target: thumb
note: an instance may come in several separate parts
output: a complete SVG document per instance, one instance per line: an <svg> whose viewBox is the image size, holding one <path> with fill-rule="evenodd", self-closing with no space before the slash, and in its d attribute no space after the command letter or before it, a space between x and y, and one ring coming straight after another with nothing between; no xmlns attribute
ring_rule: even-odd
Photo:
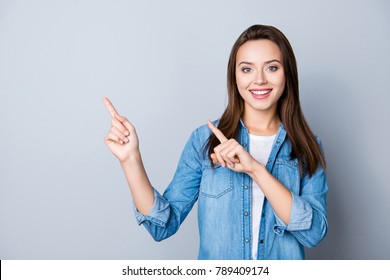
<svg viewBox="0 0 390 280"><path fill-rule="evenodd" d="M134 134L135 132L135 127L127 120L128 119L117 114L114 114L114 118L116 119L124 125L129 131L129 132Z"/></svg>

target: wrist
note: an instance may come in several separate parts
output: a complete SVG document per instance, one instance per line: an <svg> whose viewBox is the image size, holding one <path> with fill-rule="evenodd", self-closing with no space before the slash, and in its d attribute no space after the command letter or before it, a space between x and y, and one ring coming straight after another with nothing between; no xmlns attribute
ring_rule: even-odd
<svg viewBox="0 0 390 280"><path fill-rule="evenodd" d="M265 166L262 164L256 161L255 162L254 167L252 171L249 173L248 174L254 181L258 181L258 179L262 177L264 173L265 172L267 171Z"/></svg>
<svg viewBox="0 0 390 280"><path fill-rule="evenodd" d="M131 154L125 159L124 160L120 160L120 163L122 167L129 166L134 166L135 164L142 163L142 160L141 155L139 151L136 152Z"/></svg>

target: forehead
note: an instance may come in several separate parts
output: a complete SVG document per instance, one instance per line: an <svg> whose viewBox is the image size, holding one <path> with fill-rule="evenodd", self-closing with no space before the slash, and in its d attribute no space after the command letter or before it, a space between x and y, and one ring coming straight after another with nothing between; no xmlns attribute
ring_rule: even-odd
<svg viewBox="0 0 390 280"><path fill-rule="evenodd" d="M239 63L243 61L255 63L261 63L272 60L276 59L282 62L282 55L280 50L278 46L273 42L269 40L263 39L258 40L254 40L248 41L239 47L236 58L236 63Z"/></svg>

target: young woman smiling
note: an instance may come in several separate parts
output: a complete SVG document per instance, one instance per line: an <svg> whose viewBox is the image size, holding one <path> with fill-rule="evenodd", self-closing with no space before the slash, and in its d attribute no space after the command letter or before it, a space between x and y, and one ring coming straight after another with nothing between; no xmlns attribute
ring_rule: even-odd
<svg viewBox="0 0 390 280"><path fill-rule="evenodd" d="M255 24L243 32L233 46L228 63L228 105L220 119L202 126L194 131L185 146L173 179L162 196L151 186L142 162L136 131L127 119L119 115L109 100L104 98L106 105L113 118L111 129L105 139L107 145L121 163L133 197L138 224L143 224L156 241L160 241L174 234L186 217L196 201L198 201L198 219L200 239L199 259L304 259L304 247L315 247L327 233L327 215L326 196L328 188L324 170L325 162L319 138L314 136L305 120L300 106L297 68L294 53L286 37L275 27Z"/></svg>

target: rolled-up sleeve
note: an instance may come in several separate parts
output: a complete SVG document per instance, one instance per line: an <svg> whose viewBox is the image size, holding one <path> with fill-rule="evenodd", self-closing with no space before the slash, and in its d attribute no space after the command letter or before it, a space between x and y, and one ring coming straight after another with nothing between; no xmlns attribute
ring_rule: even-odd
<svg viewBox="0 0 390 280"><path fill-rule="evenodd" d="M276 223L274 229L277 234L281 234L285 230L292 231L307 230L311 228L313 213L312 206L311 208L310 204L300 197L292 194L292 204L290 212L290 221L288 225L287 225L275 214Z"/></svg>
<svg viewBox="0 0 390 280"><path fill-rule="evenodd" d="M300 243L309 248L314 247L325 237L328 228L327 213L327 203L326 198L328 190L328 186L325 171L320 165L315 173L311 177L306 174L301 180L300 195L292 193L292 204L290 212L290 220L288 225L286 224L275 214L275 219L274 232L279 235L283 235L285 231L287 231L294 235ZM322 149L322 144L318 138L319 144Z"/></svg>
<svg viewBox="0 0 390 280"><path fill-rule="evenodd" d="M149 215L145 216L140 213L136 208L134 204L133 207L136 219L139 225L143 224L146 220L158 226L160 226L165 227L170 215L170 206L168 201L155 189L154 190L154 203Z"/></svg>

